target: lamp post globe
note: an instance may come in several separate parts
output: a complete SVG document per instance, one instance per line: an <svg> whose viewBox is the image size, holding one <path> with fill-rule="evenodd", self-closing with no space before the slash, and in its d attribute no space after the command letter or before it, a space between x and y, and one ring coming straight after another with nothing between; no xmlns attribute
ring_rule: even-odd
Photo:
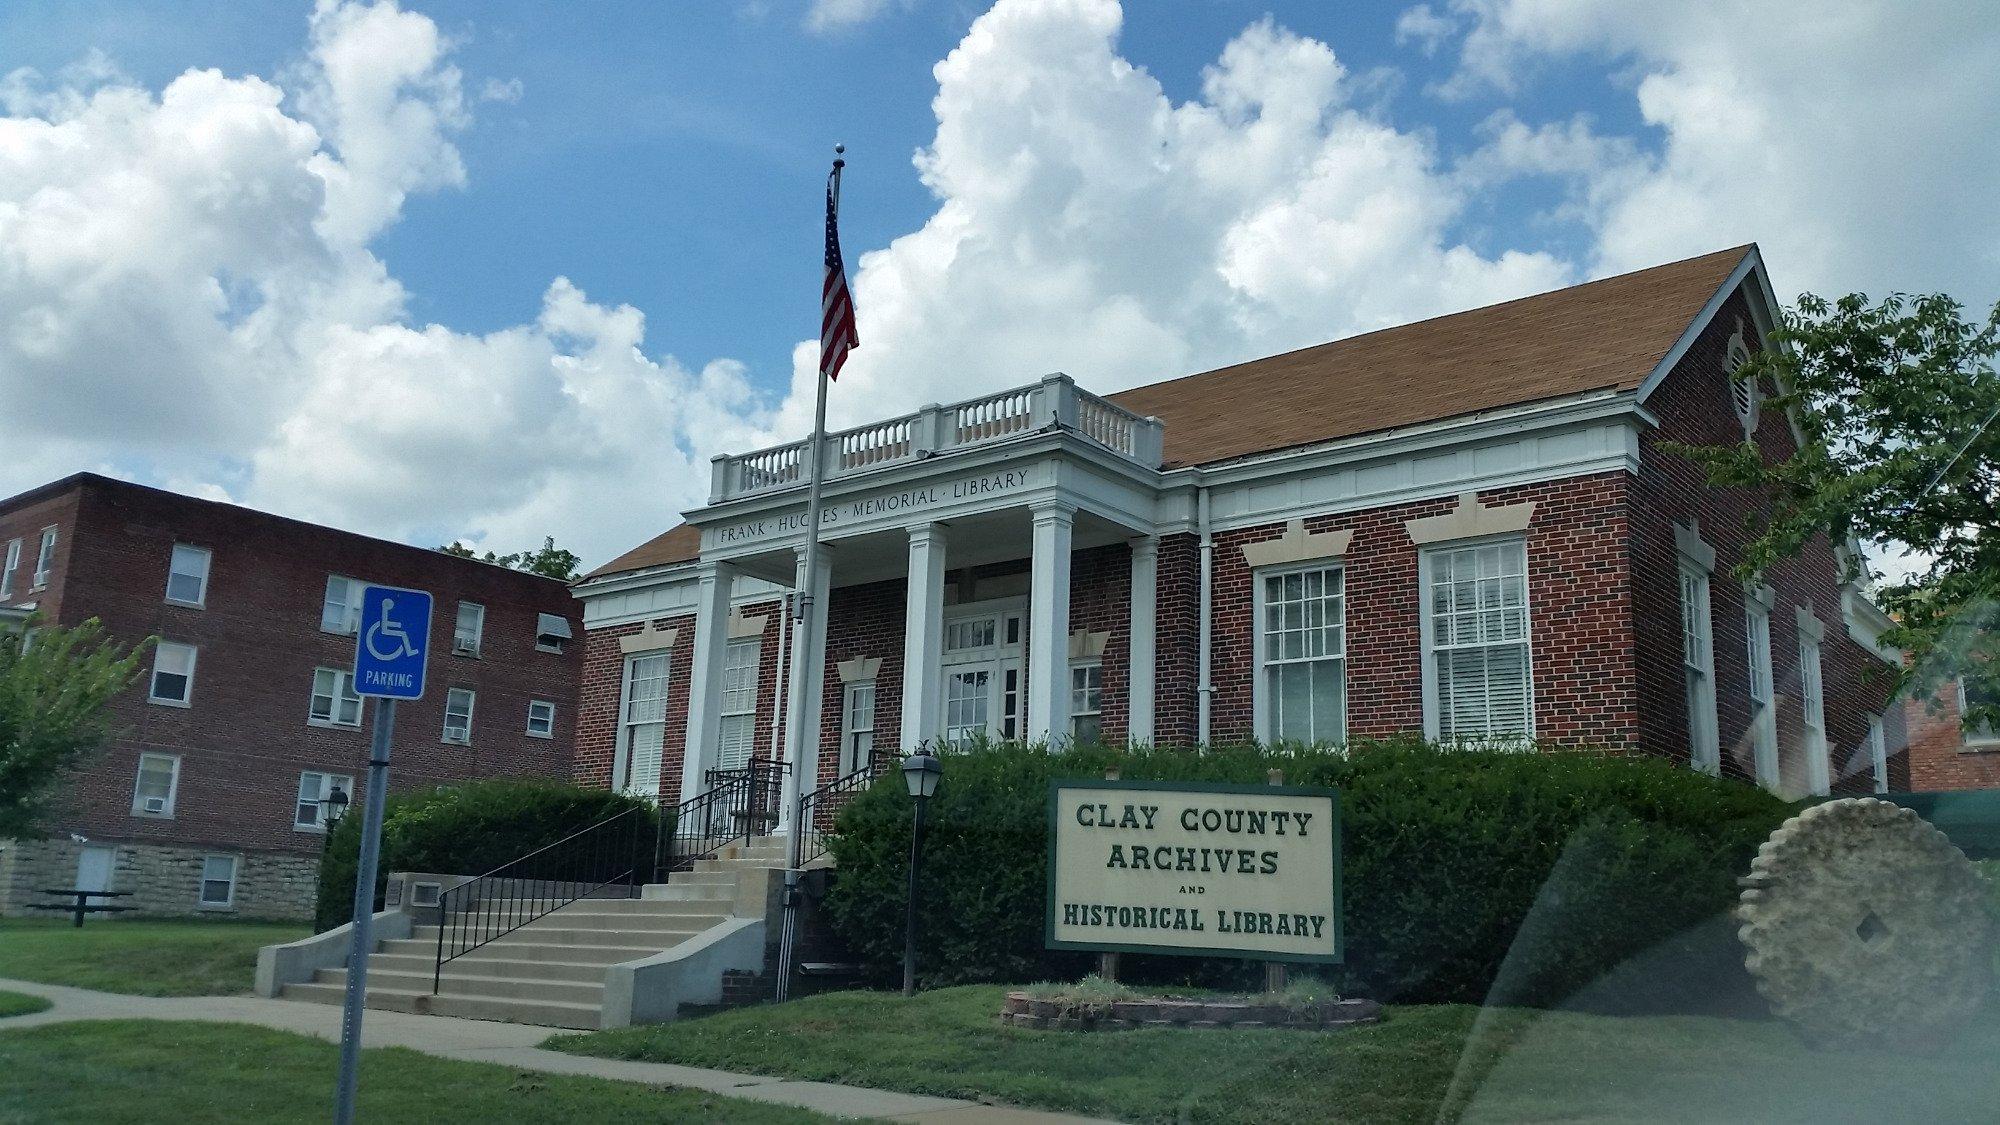
<svg viewBox="0 0 2000 1125"><path fill-rule="evenodd" d="M913 798L914 818L907 899L904 962L904 996L911 997L916 993L916 944L918 909L918 883L928 801L937 791L942 778L942 765L938 757L927 750L920 750L905 759L900 768L908 791Z"/></svg>
<svg viewBox="0 0 2000 1125"><path fill-rule="evenodd" d="M323 825L330 833L344 817L350 804L349 795L338 784L330 787L330 793L319 801Z"/></svg>

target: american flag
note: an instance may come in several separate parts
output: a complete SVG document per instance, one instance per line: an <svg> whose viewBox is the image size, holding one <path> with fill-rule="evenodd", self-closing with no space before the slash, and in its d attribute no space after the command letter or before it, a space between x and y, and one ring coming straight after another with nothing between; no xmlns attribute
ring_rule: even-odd
<svg viewBox="0 0 2000 1125"><path fill-rule="evenodd" d="M858 345L853 306L838 240L836 179L830 178L828 186L825 239L825 272L823 290L821 348L821 372L823 379L836 380L848 352Z"/></svg>

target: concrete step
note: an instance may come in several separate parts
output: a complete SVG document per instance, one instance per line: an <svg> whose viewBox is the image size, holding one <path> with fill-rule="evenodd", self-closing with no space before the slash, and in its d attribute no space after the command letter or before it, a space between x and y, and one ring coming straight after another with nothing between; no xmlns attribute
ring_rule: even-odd
<svg viewBox="0 0 2000 1125"><path fill-rule="evenodd" d="M692 870L675 872L669 876L668 886L720 886L733 888L736 881L736 874L734 870L718 870Z"/></svg>
<svg viewBox="0 0 2000 1125"><path fill-rule="evenodd" d="M563 945L667 948L720 922L722 915L703 915L673 920L673 924L608 928L556 926L545 922L522 928L494 938L484 945L498 946L522 943ZM435 947L437 939L434 927L413 927L412 940L427 941ZM461 934L460 945L470 944L477 934ZM453 945L453 936L447 932L445 943L448 953Z"/></svg>
<svg viewBox="0 0 2000 1125"><path fill-rule="evenodd" d="M601 978L595 983L544 980L531 977L474 975L470 970L486 971L491 965L477 965L462 959L447 964L439 984L440 995L545 1001L601 1006L603 990ZM371 989L379 988L392 991L430 992L433 978L428 967L418 972L395 971L378 964L371 958L368 982ZM346 969L321 969L316 974L313 982L336 984L345 988Z"/></svg>
<svg viewBox="0 0 2000 1125"><path fill-rule="evenodd" d="M660 902L656 913L577 914L561 911L504 932L506 936L555 930L581 930L647 932L664 932L708 928L727 916L720 901L703 902ZM446 943L501 935L504 929L497 925L483 927L474 922L466 925L444 927ZM431 924L412 927L412 938L436 941L439 928Z"/></svg>
<svg viewBox="0 0 2000 1125"><path fill-rule="evenodd" d="M485 956L501 960L609 965L653 956L677 943L671 942L664 944L654 941L632 946L588 945L503 940L485 945L463 956ZM435 959L436 941L384 941L380 952Z"/></svg>
<svg viewBox="0 0 2000 1125"><path fill-rule="evenodd" d="M694 869L696 873L731 873L738 870L783 868L784 863L783 859L774 862L752 859L704 859L696 861Z"/></svg>
<svg viewBox="0 0 2000 1125"><path fill-rule="evenodd" d="M680 902L710 904L726 903L734 899L735 891L734 880L710 883L683 883L649 884L643 889L643 902Z"/></svg>
<svg viewBox="0 0 2000 1125"><path fill-rule="evenodd" d="M495 956L490 945L462 955L447 964L445 970L447 977L459 972L482 977L505 977L596 984L601 985L607 964L578 961L535 961ZM370 960L371 975L379 971L418 975L428 981L434 965L433 954L375 953Z"/></svg>
<svg viewBox="0 0 2000 1125"><path fill-rule="evenodd" d="M601 1024L601 1010L599 1005L431 994L428 990L418 991L369 987L365 1004L372 1009L580 1029L597 1029ZM288 985L283 991L284 998L338 1005L344 1000L344 986L319 982Z"/></svg>

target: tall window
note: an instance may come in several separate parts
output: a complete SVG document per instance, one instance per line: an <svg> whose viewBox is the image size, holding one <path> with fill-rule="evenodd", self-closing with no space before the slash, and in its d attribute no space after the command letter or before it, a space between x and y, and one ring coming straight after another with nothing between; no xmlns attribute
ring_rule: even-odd
<svg viewBox="0 0 2000 1125"><path fill-rule="evenodd" d="M741 769L748 765L753 754L757 688L762 643L760 637L730 641L725 648L721 696L720 769Z"/></svg>
<svg viewBox="0 0 2000 1125"><path fill-rule="evenodd" d="M192 682L195 670L197 651L194 646L163 641L156 644L155 659L148 697L149 702L173 706L186 707L191 705Z"/></svg>
<svg viewBox="0 0 2000 1125"><path fill-rule="evenodd" d="M330 799L336 790L351 799L355 796L352 776L312 771L302 771L295 806L295 829L305 831L324 831L326 827L324 801Z"/></svg>
<svg viewBox="0 0 2000 1125"><path fill-rule="evenodd" d="M533 700L529 703L526 732L530 737L545 738L552 738L555 714L555 704L549 701Z"/></svg>
<svg viewBox="0 0 2000 1125"><path fill-rule="evenodd" d="M354 579L339 575L329 575L326 585L323 603L321 629L327 632L346 635L355 633L358 629L363 584Z"/></svg>
<svg viewBox="0 0 2000 1125"><path fill-rule="evenodd" d="M172 549L165 597L168 602L193 607L204 606L212 553L207 549L176 543Z"/></svg>
<svg viewBox="0 0 2000 1125"><path fill-rule="evenodd" d="M1890 789L1889 768L1883 720L1881 716L1870 716L1866 743L1871 766L1874 793L1888 793Z"/></svg>
<svg viewBox="0 0 2000 1125"><path fill-rule="evenodd" d="M1681 602L1683 630L1683 664L1691 767L1710 773L1719 773L1719 745L1712 645L1712 625L1708 575L1685 565L1680 572Z"/></svg>
<svg viewBox="0 0 2000 1125"><path fill-rule="evenodd" d="M309 710L309 723L316 725L357 727L360 723L362 706L361 699L355 691L351 672L340 669L321 667L315 669Z"/></svg>
<svg viewBox="0 0 2000 1125"><path fill-rule="evenodd" d="M42 529L36 565L32 578L32 588L38 590L46 586L49 580L53 565L58 533L58 528L53 526Z"/></svg>
<svg viewBox="0 0 2000 1125"><path fill-rule="evenodd" d="M1758 782L1770 788L1778 781L1775 713L1773 702L1774 691L1768 610L1752 592L1746 610L1748 692L1752 709L1752 737L1754 762Z"/></svg>
<svg viewBox="0 0 2000 1125"><path fill-rule="evenodd" d="M480 653L483 630L484 607L479 603L460 601L458 605L453 640L453 650L455 654L477 657Z"/></svg>
<svg viewBox="0 0 2000 1125"><path fill-rule="evenodd" d="M233 895L237 872L237 858L233 856L208 856L204 858L197 905L205 907L227 907L233 905Z"/></svg>
<svg viewBox="0 0 2000 1125"><path fill-rule="evenodd" d="M876 687L873 679L846 683L844 691L841 773L845 775L859 769L869 761L873 754L874 740Z"/></svg>
<svg viewBox="0 0 2000 1125"><path fill-rule="evenodd" d="M12 597L15 577L19 570L22 544L18 537L6 543L4 562L0 562L0 601Z"/></svg>
<svg viewBox="0 0 2000 1125"><path fill-rule="evenodd" d="M1422 619L1426 682L1427 734L1440 739L1514 740L1533 737L1531 666L1524 540L1435 549L1422 555Z"/></svg>
<svg viewBox="0 0 2000 1125"><path fill-rule="evenodd" d="M452 688L447 692L444 722L441 741L446 743L469 744L475 698L475 691L467 688Z"/></svg>
<svg viewBox="0 0 2000 1125"><path fill-rule="evenodd" d="M1820 643L1808 635L1801 635L1799 643L1800 692L1802 719L1805 730L1805 748L1808 785L1813 793L1822 794L1829 792L1829 754L1825 721Z"/></svg>
<svg viewBox="0 0 2000 1125"><path fill-rule="evenodd" d="M1102 706L1103 670L1101 661L1088 661L1070 665L1070 734L1077 744L1095 743L1101 739L1102 727Z"/></svg>
<svg viewBox="0 0 2000 1125"><path fill-rule="evenodd" d="M172 755L147 752L140 755L131 812L136 815L162 817L173 817L176 803L179 757Z"/></svg>
<svg viewBox="0 0 2000 1125"><path fill-rule="evenodd" d="M660 788L668 682L668 653L663 651L632 656L627 659L618 746L620 761L623 765L624 792L657 800Z"/></svg>
<svg viewBox="0 0 2000 1125"><path fill-rule="evenodd" d="M989 713L992 691L991 668L984 666L949 669L946 674L944 709L945 713L945 742L955 746L962 746L989 732Z"/></svg>
<svg viewBox="0 0 2000 1125"><path fill-rule="evenodd" d="M1262 624L1259 657L1261 661L1260 735L1266 739L1312 743L1339 743L1345 738L1344 573L1338 566L1262 574L1259 581L1257 613Z"/></svg>

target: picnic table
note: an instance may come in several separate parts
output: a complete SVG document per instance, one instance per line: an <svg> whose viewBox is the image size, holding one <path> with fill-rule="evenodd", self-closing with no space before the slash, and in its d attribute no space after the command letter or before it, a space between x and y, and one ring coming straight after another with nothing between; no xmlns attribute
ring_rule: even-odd
<svg viewBox="0 0 2000 1125"><path fill-rule="evenodd" d="M74 927L81 928L86 914L103 912L108 913L131 911L139 907L107 903L89 903L89 898L113 898L128 897L134 892L94 891L71 888L59 889L44 888L39 893L72 898L72 903L53 903L29 904L31 909L57 911L74 914Z"/></svg>

